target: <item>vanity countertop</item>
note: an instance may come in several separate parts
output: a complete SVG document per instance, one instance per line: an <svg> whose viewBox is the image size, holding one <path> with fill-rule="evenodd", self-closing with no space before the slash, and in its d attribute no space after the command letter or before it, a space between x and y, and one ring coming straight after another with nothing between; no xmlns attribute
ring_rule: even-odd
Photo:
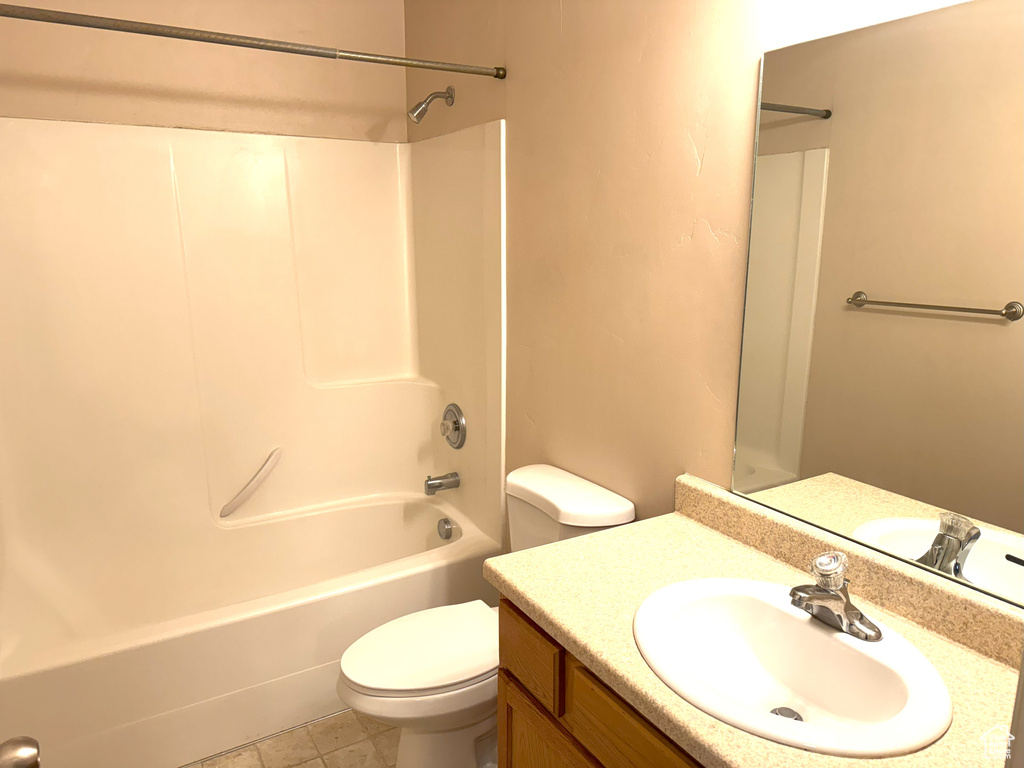
<svg viewBox="0 0 1024 768"><path fill-rule="evenodd" d="M645 663L635 644L632 632L633 614L644 599L658 588L682 580L711 577L737 577L794 585L808 583L809 575L675 512L625 526L487 560L484 569L485 578L673 741L708 768L819 768L870 764L874 768L931 768L1003 765L986 756L983 735L995 726L1009 726L1017 681L1017 671L857 597L857 572L850 569L851 593L867 616L876 617L903 635L929 659L943 677L955 704L951 729L934 744L912 755L866 760L811 753L754 736L703 713L670 690Z"/></svg>
<svg viewBox="0 0 1024 768"><path fill-rule="evenodd" d="M937 531L939 515L947 510L833 473L827 473L745 495L758 502L806 520L832 531L849 536L861 524L884 518L915 518L935 521ZM976 520L976 524L985 529L991 529L1019 537L1020 533L1002 528L986 521Z"/></svg>

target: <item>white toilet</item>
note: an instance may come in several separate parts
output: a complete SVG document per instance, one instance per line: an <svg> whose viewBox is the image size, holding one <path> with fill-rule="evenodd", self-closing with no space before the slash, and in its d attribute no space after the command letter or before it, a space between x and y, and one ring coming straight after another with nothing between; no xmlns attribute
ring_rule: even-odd
<svg viewBox="0 0 1024 768"><path fill-rule="evenodd" d="M339 697L354 710L401 728L397 767L402 768L481 768L496 764L496 730L498 643L497 609L478 601L415 612L389 622L365 634L343 653L337 688ZM634 504L621 496L560 469L546 465L533 465L516 469L507 476L506 490L512 550L524 549L620 525L634 520Z"/></svg>

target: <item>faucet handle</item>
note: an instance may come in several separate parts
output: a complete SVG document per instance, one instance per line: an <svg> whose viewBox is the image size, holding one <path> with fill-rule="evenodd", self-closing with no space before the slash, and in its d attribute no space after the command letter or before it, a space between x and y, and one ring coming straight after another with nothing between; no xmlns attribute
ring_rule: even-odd
<svg viewBox="0 0 1024 768"><path fill-rule="evenodd" d="M465 444L466 436L466 421L463 412L457 404L451 402L444 410L440 426L440 432L452 448L459 449Z"/></svg>
<svg viewBox="0 0 1024 768"><path fill-rule="evenodd" d="M812 562L810 568L818 586L824 589L835 591L841 589L845 583L845 574L848 569L848 558L844 553L836 551L830 551L817 555Z"/></svg>
<svg viewBox="0 0 1024 768"><path fill-rule="evenodd" d="M956 539L962 542L970 537L974 524L972 520L964 516L952 512L944 511L939 514L939 527L940 533Z"/></svg>

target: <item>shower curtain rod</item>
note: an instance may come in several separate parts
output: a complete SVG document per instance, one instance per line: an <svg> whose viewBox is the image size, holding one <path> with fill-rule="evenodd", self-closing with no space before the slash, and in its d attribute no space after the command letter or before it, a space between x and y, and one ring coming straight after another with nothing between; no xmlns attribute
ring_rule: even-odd
<svg viewBox="0 0 1024 768"><path fill-rule="evenodd" d="M10 18L194 41L333 59L451 72L504 79L507 73L504 67L489 67L432 61L358 52L326 47L157 24L20 6L0 3L0 17Z"/></svg>
<svg viewBox="0 0 1024 768"><path fill-rule="evenodd" d="M759 107L764 110L796 114L800 114L818 117L822 119L829 119L832 115L832 111L828 109L819 109L766 102L762 102Z"/></svg>

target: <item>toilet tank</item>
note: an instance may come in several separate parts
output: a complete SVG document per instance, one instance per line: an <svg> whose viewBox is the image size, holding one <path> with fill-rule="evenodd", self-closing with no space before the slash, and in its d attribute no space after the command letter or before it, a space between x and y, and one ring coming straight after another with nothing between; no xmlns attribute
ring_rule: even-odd
<svg viewBox="0 0 1024 768"><path fill-rule="evenodd" d="M635 508L631 501L601 486L553 466L538 464L518 468L507 475L506 490L511 546L512 551L520 550L578 536L630 522L635 518Z"/></svg>

